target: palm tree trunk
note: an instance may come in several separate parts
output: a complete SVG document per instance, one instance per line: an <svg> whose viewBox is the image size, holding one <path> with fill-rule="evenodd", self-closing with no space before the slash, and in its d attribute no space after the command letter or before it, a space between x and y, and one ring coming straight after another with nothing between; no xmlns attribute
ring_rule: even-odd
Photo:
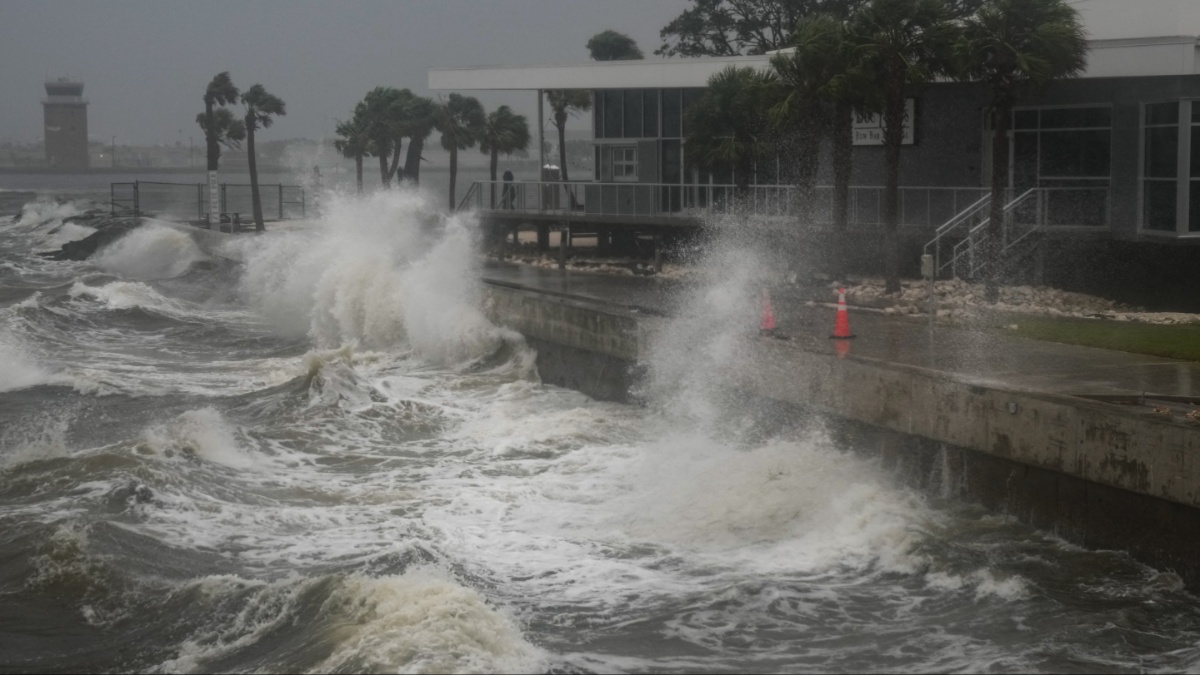
<svg viewBox="0 0 1200 675"><path fill-rule="evenodd" d="M566 111L560 113L556 112L554 122L557 128L558 136L560 163L560 170L561 180L565 183L569 181L565 140L565 125L567 118ZM566 191L570 207L573 211L576 206L576 201L575 196L569 186L564 185L564 190Z"/></svg>
<svg viewBox="0 0 1200 675"><path fill-rule="evenodd" d="M449 212L453 213L455 209L455 193L456 183L457 161L458 148L450 148L450 160L449 164L450 168L449 177Z"/></svg>
<svg viewBox="0 0 1200 675"><path fill-rule="evenodd" d="M410 141L406 155L404 170L404 176L406 180L411 181L414 186L419 185L419 176L421 156L425 139L423 138L414 137Z"/></svg>
<svg viewBox="0 0 1200 675"><path fill-rule="evenodd" d="M492 210L496 208L496 186L498 163L498 148L493 145L490 154L490 202Z"/></svg>
<svg viewBox="0 0 1200 675"><path fill-rule="evenodd" d="M378 156L380 168L381 180L381 184L385 189L391 186L388 171L388 160L386 152L380 152Z"/></svg>
<svg viewBox="0 0 1200 675"><path fill-rule="evenodd" d="M393 150L393 154L391 164L388 170L388 179L389 185L392 178L396 176L397 169L399 165L399 160L401 152L401 140L397 139ZM398 181L398 188L403 182L398 180Z"/></svg>
<svg viewBox="0 0 1200 675"><path fill-rule="evenodd" d="M359 154L355 156L356 166L356 171L357 193L361 195L363 191L363 154Z"/></svg>
<svg viewBox="0 0 1200 675"><path fill-rule="evenodd" d="M255 225L255 231L265 231L258 181L255 148L254 127L247 119L246 130L248 164L251 184L253 217Z"/></svg>
<svg viewBox="0 0 1200 675"><path fill-rule="evenodd" d="M984 245L985 259L988 265L985 275L985 298L990 302L995 302L999 297L999 287L1002 268L1005 192L1008 185L1009 151L1009 142L1008 135L1012 113L1011 105L1001 104L995 107L994 112L995 117L992 141L992 164L991 201L989 207L989 220Z"/></svg>
<svg viewBox="0 0 1200 675"><path fill-rule="evenodd" d="M898 195L899 167L905 109L903 79L888 87L884 110L885 186L883 203L884 245L884 264L886 280L885 293L895 293L900 291L899 267L898 210Z"/></svg>

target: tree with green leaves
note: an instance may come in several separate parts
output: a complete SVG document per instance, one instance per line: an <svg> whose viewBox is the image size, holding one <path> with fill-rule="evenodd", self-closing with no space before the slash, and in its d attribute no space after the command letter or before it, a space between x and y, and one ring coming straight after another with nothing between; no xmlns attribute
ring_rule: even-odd
<svg viewBox="0 0 1200 675"><path fill-rule="evenodd" d="M1002 271L1003 228L1005 192L1008 186L1009 135L1014 107L1019 100L1042 89L1053 80L1079 76L1087 65L1087 39L1077 10L1064 0L991 0L965 21L954 51L961 78L986 84L991 91L993 120L991 197L985 249L989 264L986 278L988 299L993 301L999 296L999 277Z"/></svg>
<svg viewBox="0 0 1200 675"><path fill-rule="evenodd" d="M569 181L566 152L565 127L569 117L591 109L592 101L591 92L587 90L567 89L545 91L547 100L553 115L553 122L557 130L560 160L559 164L563 182Z"/></svg>
<svg viewBox="0 0 1200 675"><path fill-rule="evenodd" d="M662 42L655 54L666 56L727 56L761 54L788 47L792 42L795 27L802 18L820 13L827 13L844 20L866 4L869 0L691 0L692 5L659 31ZM986 0L947 0L947 10L953 19L968 16Z"/></svg>
<svg viewBox="0 0 1200 675"><path fill-rule="evenodd" d="M245 128L241 121L236 119L224 106L235 104L239 99L240 92L232 82L229 72L223 71L215 76L207 86L203 98L205 110L197 116L197 123L205 134L210 204L209 213L209 227L219 226L220 212L219 195L217 187L217 174L222 145L234 148L240 147L240 141L245 138Z"/></svg>
<svg viewBox="0 0 1200 675"><path fill-rule="evenodd" d="M420 173L420 163L423 159L422 155L424 144L434 129L436 104L428 98L413 95L406 88L403 92L410 93L405 102L401 132L409 141L403 171L405 181L414 185L419 185Z"/></svg>
<svg viewBox="0 0 1200 675"><path fill-rule="evenodd" d="M251 185L253 217L256 231L265 230L259 191L255 145L255 130L270 128L275 117L286 115L285 101L266 91L262 84L255 84L242 94L241 100L245 108L244 124L246 131L247 150Z"/></svg>
<svg viewBox="0 0 1200 675"><path fill-rule="evenodd" d="M439 101L434 112L434 126L441 134L441 146L450 153L449 211L453 212L456 206L455 195L458 152L474 146L482 136L487 121L483 106L476 98L463 96L452 92L448 97Z"/></svg>
<svg viewBox="0 0 1200 675"><path fill-rule="evenodd" d="M703 94L687 111L688 125L692 131L684 147L688 161L703 169L732 168L736 190L742 194L749 188L755 160L768 153L771 130L770 110L778 104L781 92L775 74L746 67L729 66L711 77Z"/></svg>
<svg viewBox="0 0 1200 675"><path fill-rule="evenodd" d="M371 154L371 140L367 131L367 123L357 110L350 120L337 122L335 132L338 137L335 141L335 148L344 158L355 160L357 193L361 194L363 190L363 162L365 157Z"/></svg>
<svg viewBox="0 0 1200 675"><path fill-rule="evenodd" d="M498 161L500 153L507 155L528 148L531 138L527 120L523 115L515 114L509 106L503 105L488 115L480 139L480 151L490 157L489 164L491 187L490 203L494 209L496 203L495 184L497 179Z"/></svg>
<svg viewBox="0 0 1200 675"><path fill-rule="evenodd" d="M382 187L388 188L397 169L401 150L401 137L400 128L404 111L405 97L403 92L393 87L376 87L365 95L363 99L356 107L355 116L360 117L365 121L368 135L371 145L371 154L378 158Z"/></svg>
<svg viewBox="0 0 1200 675"><path fill-rule="evenodd" d="M631 60L639 60L645 57L635 41L626 35L610 29L597 34L591 37L586 45L592 59L596 61Z"/></svg>
<svg viewBox="0 0 1200 675"><path fill-rule="evenodd" d="M921 85L952 72L952 50L959 32L943 0L872 0L853 15L847 26L847 34L865 78L882 94L881 106L875 112L882 112L885 170L885 185L882 210L886 292L893 293L900 291L898 223L899 168L906 112L906 100Z"/></svg>

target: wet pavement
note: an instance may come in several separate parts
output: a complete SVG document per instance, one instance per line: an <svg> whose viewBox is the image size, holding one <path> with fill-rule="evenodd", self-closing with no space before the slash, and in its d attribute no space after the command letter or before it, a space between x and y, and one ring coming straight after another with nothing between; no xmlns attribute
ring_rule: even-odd
<svg viewBox="0 0 1200 675"><path fill-rule="evenodd" d="M982 384L1016 390L1079 395L1117 395L1195 397L1200 401L1200 363L1034 340L1005 334L1003 329L951 325L941 322L931 325L927 316L888 316L877 311L850 306L850 325L856 337L842 345L849 355L920 367L963 376ZM555 270L490 262L483 270L484 281L558 295L564 295L652 314L669 315L686 286L679 282L651 277L626 277L582 272ZM829 339L836 318L833 305L813 304L810 298L828 291L830 304L837 299L831 290L814 288L777 291L773 297L779 336L807 350L837 353L838 341Z"/></svg>

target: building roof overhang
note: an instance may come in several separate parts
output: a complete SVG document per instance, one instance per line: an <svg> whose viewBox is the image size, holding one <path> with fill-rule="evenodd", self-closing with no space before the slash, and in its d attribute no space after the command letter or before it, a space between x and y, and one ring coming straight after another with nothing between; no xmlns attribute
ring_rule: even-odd
<svg viewBox="0 0 1200 675"><path fill-rule="evenodd" d="M755 56L679 58L650 60L612 61L565 65L452 67L431 69L428 74L428 85L431 90L528 90L553 89L675 88L705 87L710 77L729 66L750 67L764 70L769 68L770 55ZM1091 41L1087 68L1081 78L1141 77L1200 74L1200 47L1196 36L1165 36L1157 37L1097 40Z"/></svg>

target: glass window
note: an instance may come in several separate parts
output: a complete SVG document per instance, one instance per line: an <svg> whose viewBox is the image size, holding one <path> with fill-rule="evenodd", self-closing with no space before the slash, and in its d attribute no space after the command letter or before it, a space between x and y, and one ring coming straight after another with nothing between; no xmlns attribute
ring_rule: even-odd
<svg viewBox="0 0 1200 675"><path fill-rule="evenodd" d="M704 89L693 88L684 90L682 94L682 113L683 121L682 130L684 138L690 134L690 126L687 119L687 113L691 106L703 96Z"/></svg>
<svg viewBox="0 0 1200 675"><path fill-rule="evenodd" d="M1110 172L1109 159L1109 129L1098 130L1043 131L1041 135L1041 155L1039 172L1042 178L1080 177L1093 178L1107 178Z"/></svg>
<svg viewBox="0 0 1200 675"><path fill-rule="evenodd" d="M663 89L662 94L662 136L668 138L676 138L681 136L681 89Z"/></svg>
<svg viewBox="0 0 1200 675"><path fill-rule="evenodd" d="M637 181L637 147L615 147L611 149L612 155L612 172L614 181Z"/></svg>
<svg viewBox="0 0 1200 675"><path fill-rule="evenodd" d="M593 92L593 138L604 138L603 122L604 104L604 98L605 92L602 90L597 90Z"/></svg>
<svg viewBox="0 0 1200 675"><path fill-rule="evenodd" d="M1177 176L1178 127L1150 127L1145 130L1145 158L1144 177L1149 178L1173 178Z"/></svg>
<svg viewBox="0 0 1200 675"><path fill-rule="evenodd" d="M1156 125L1173 125L1178 123L1179 119L1179 106L1178 102L1169 102L1167 103L1149 104L1145 106L1145 123L1147 126Z"/></svg>
<svg viewBox="0 0 1200 675"><path fill-rule="evenodd" d="M659 90L655 89L643 90L643 121L642 128L644 137L657 137L658 133L658 100Z"/></svg>
<svg viewBox="0 0 1200 675"><path fill-rule="evenodd" d="M1086 128L1111 128L1111 109L1106 107L1096 107L1094 108L1070 108L1042 109L1041 114L1041 129Z"/></svg>
<svg viewBox="0 0 1200 675"><path fill-rule="evenodd" d="M681 141L677 140L665 140L661 142L662 172L662 182L670 184L677 184L682 182L681 147Z"/></svg>
<svg viewBox="0 0 1200 675"><path fill-rule="evenodd" d="M1038 110L1018 110L1014 112L1014 120L1013 127L1016 129L1036 129L1038 126Z"/></svg>
<svg viewBox="0 0 1200 675"><path fill-rule="evenodd" d="M1153 180L1146 180L1144 184L1144 191L1143 195L1144 203L1143 215L1145 228L1160 231L1176 231L1176 203L1177 185L1175 181Z"/></svg>
<svg viewBox="0 0 1200 675"><path fill-rule="evenodd" d="M604 103L604 119L605 133L604 138L619 138L623 137L623 129L622 125L623 107L622 95L620 90L609 90L605 92Z"/></svg>
<svg viewBox="0 0 1200 675"><path fill-rule="evenodd" d="M1194 233L1200 232L1200 181L1190 181L1190 187L1189 232Z"/></svg>
<svg viewBox="0 0 1200 675"><path fill-rule="evenodd" d="M623 91L624 107L623 138L638 138L642 136L642 91L635 89L627 89Z"/></svg>

